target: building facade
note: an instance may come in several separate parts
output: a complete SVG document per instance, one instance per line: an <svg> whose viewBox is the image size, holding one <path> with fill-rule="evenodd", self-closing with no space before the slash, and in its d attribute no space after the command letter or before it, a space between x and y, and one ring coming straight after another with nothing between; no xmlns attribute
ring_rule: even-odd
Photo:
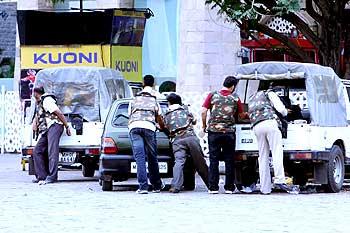
<svg viewBox="0 0 350 233"><path fill-rule="evenodd" d="M225 23L223 19L217 16L217 11L206 5L204 0L192 0L192 1L180 0L83 0L83 7L87 9L114 8L148 8L152 10L154 16L147 20L142 49L142 74L152 74L156 77L157 85L161 86L164 82L168 81L176 83L179 91L191 91L195 90L199 92L206 91L220 87L224 76L230 74L234 65L241 63L241 58L236 55L240 49L240 42L239 29L233 25ZM80 0L71 0L60 3L54 6L46 0L18 0L18 10L51 9L64 10L80 7Z"/></svg>

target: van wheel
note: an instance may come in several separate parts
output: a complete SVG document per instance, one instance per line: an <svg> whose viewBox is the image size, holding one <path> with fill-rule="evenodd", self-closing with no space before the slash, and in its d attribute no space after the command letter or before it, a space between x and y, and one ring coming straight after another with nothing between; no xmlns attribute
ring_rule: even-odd
<svg viewBox="0 0 350 233"><path fill-rule="evenodd" d="M328 164L327 171L328 183L326 186L326 190L329 192L333 192L335 193L340 191L342 187L344 179L344 173L345 169L344 164L344 156L342 151L340 147L336 145L333 145L333 146L330 153L330 158Z"/></svg>
<svg viewBox="0 0 350 233"><path fill-rule="evenodd" d="M102 190L105 191L112 191L113 187L113 182L111 181L102 180Z"/></svg>
<svg viewBox="0 0 350 233"><path fill-rule="evenodd" d="M93 177L95 172L95 168L93 164L89 163L85 163L87 164L83 164L82 167L82 172L84 177Z"/></svg>

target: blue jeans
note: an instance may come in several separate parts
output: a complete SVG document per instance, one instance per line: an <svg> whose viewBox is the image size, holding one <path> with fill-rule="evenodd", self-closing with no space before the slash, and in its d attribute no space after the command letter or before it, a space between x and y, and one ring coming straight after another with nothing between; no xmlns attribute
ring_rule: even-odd
<svg viewBox="0 0 350 233"><path fill-rule="evenodd" d="M227 190L233 191L235 186L234 184L235 180L234 167L235 143L235 133L224 133L208 132L209 157L210 164L209 167L209 189L214 191L219 190L219 160L224 160L225 164L225 183L224 187L226 191Z"/></svg>
<svg viewBox="0 0 350 233"><path fill-rule="evenodd" d="M129 134L132 146L133 154L136 161L137 167L137 177L139 185L139 189L144 190L148 190L147 174L146 167L146 154L147 158L149 175L150 182L155 190L162 188L161 187L161 182L159 173L159 169L157 155L157 151L156 132L148 129L140 128L135 128L130 130Z"/></svg>

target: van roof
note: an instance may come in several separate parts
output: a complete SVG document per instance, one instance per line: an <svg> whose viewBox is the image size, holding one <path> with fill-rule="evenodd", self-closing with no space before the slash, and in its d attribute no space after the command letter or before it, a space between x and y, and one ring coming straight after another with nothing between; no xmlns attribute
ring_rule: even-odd
<svg viewBox="0 0 350 233"><path fill-rule="evenodd" d="M304 78L306 79L312 76L322 75L329 76L338 77L332 68L310 63L286 62L281 62L271 61L269 62L259 62L244 64L236 67L234 71L235 75L240 79L250 79L265 80L288 79L297 79Z"/></svg>

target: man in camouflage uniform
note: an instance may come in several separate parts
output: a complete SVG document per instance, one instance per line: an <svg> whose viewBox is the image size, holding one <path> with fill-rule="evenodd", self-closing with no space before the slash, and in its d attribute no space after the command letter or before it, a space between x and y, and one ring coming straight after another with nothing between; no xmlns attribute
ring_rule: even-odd
<svg viewBox="0 0 350 233"><path fill-rule="evenodd" d="M58 107L54 96L46 93L45 92L43 87L36 87L34 90L34 96L37 102L37 108L33 123L33 130L40 137L33 151L33 156L36 179L33 180L34 183L39 183L39 185L56 182L58 178L59 143L63 130L64 126L69 137L71 134L68 124L64 116Z"/></svg>
<svg viewBox="0 0 350 233"><path fill-rule="evenodd" d="M259 151L259 158L258 160L259 164L260 190L262 194L270 194L272 188L270 171L269 160L270 149L272 153L273 166L275 179L274 180L275 186L285 191L289 192L293 191L293 186L289 186L285 184L285 177L283 163L283 158L282 135L279 129L281 122L275 112L276 110L284 116L288 114L289 110L285 108L285 106L277 95L277 94L270 90L258 92L250 98L248 106L249 117L250 117L252 127L257 139Z"/></svg>
<svg viewBox="0 0 350 233"><path fill-rule="evenodd" d="M146 157L147 155L148 168L150 181L153 187L153 192L160 192L160 190L164 188L164 185L160 178L157 154L156 129L156 124L157 122L161 124L162 118L160 117L161 113L161 109L155 97L160 94L153 90L154 82L154 77L151 75L145 75L143 82L144 87L142 91L138 93L133 101L129 104L129 132L133 153L137 166L137 177L139 185L138 194L148 194L148 186L146 166Z"/></svg>
<svg viewBox="0 0 350 233"><path fill-rule="evenodd" d="M232 76L227 76L223 84L223 88L219 91L214 91L208 95L203 105L202 114L202 127L205 132L208 131L209 157L210 161L209 170L209 193L213 194L217 194L219 189L219 161L222 157L225 162L225 172L226 176L225 183L225 193L232 194L235 189L234 165L235 143L235 123L238 116L243 117L243 109L238 95L233 92L239 80ZM207 111L210 110L210 118L207 125Z"/></svg>
<svg viewBox="0 0 350 233"><path fill-rule="evenodd" d="M173 178L171 184L170 192L175 193L179 193L184 182L184 168L186 161L190 158L195 168L208 188L208 169L199 140L193 130L193 126L196 122L193 116L189 111L187 107L182 105L182 101L179 95L172 93L167 98L169 105L169 109L164 115L164 126L169 132L170 141L172 142L172 147L175 158L175 164L173 168Z"/></svg>

